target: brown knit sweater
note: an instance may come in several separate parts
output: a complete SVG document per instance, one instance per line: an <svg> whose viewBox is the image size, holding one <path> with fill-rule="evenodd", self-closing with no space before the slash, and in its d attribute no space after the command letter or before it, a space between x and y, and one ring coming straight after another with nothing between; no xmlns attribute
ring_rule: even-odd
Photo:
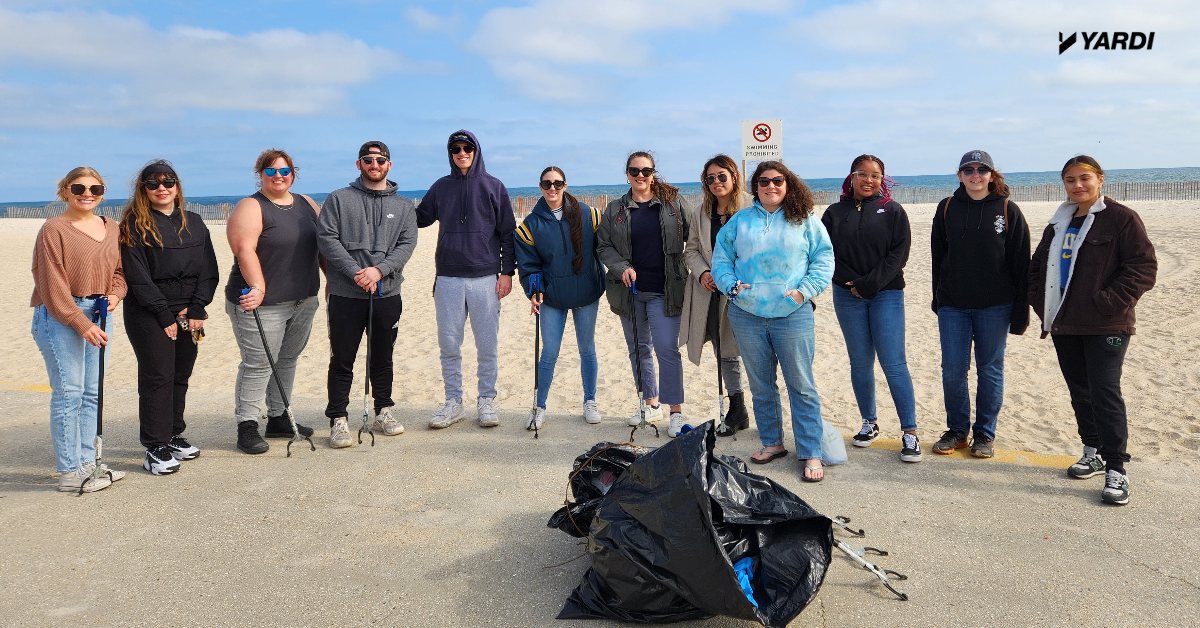
<svg viewBox="0 0 1200 628"><path fill-rule="evenodd" d="M120 298L125 298L127 288L123 273L119 248L119 229L117 221L105 218L106 233L104 240L99 242L72 226L71 222L60 216L46 220L35 242L32 270L35 286L31 301L31 308L43 304L54 318L83 335L93 324L74 302L73 297L95 294L115 295Z"/></svg>

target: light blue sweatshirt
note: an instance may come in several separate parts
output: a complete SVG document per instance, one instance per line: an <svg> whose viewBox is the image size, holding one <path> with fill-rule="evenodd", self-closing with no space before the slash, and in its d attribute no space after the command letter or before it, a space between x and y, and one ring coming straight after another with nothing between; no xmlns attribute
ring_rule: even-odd
<svg viewBox="0 0 1200 628"><path fill-rule="evenodd" d="M740 291L733 302L742 310L763 318L779 318L788 316L801 306L785 295L788 290L799 289L807 303L830 285L835 263L831 240L823 224L812 215L800 224L787 221L781 208L773 213L766 211L757 200L753 206L736 213L719 232L713 254L711 274L719 290L727 295L737 281L751 286Z"/></svg>

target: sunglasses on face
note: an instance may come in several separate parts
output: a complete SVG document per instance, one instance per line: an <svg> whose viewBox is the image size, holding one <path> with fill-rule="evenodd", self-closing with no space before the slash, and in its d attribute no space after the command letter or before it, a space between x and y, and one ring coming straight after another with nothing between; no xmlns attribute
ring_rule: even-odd
<svg viewBox="0 0 1200 628"><path fill-rule="evenodd" d="M274 177L278 173L280 176L285 177L289 176L292 172L292 168L288 167L282 168L264 168L262 172L268 177Z"/></svg>
<svg viewBox="0 0 1200 628"><path fill-rule="evenodd" d="M715 175L707 175L704 179L706 184L710 185L717 181L722 183L726 183L729 179L727 175L723 173Z"/></svg>
<svg viewBox="0 0 1200 628"><path fill-rule="evenodd" d="M562 190L565 186L565 181L561 180L541 180L539 186L544 190L550 190L552 186L556 190Z"/></svg>
<svg viewBox="0 0 1200 628"><path fill-rule="evenodd" d="M638 177L639 175L643 177L650 177L656 170L652 167L639 168L631 167L627 167L627 173L632 177Z"/></svg>
<svg viewBox="0 0 1200 628"><path fill-rule="evenodd" d="M82 196L85 191L90 191L93 196L102 196L105 192L107 188L103 185L96 185L86 186L82 184L71 184L69 187L69 191L76 196Z"/></svg>
<svg viewBox="0 0 1200 628"><path fill-rule="evenodd" d="M147 180L143 182L145 189L153 191L159 189L160 185L168 190L175 187L178 181L174 178L165 178L160 181L156 180Z"/></svg>
<svg viewBox="0 0 1200 628"><path fill-rule="evenodd" d="M377 157L365 156L361 158L362 164L369 166L373 163L379 166L381 166L391 161L385 157Z"/></svg>
<svg viewBox="0 0 1200 628"><path fill-rule="evenodd" d="M773 177L774 178L762 177L758 177L758 186L764 188L770 185L781 188L784 186L786 180L783 176Z"/></svg>
<svg viewBox="0 0 1200 628"><path fill-rule="evenodd" d="M972 176L977 172L981 175L985 175L988 173L992 172L992 169L986 166L982 166L976 167L967 166L967 167L960 168L960 172L968 176Z"/></svg>
<svg viewBox="0 0 1200 628"><path fill-rule="evenodd" d="M468 154L472 154L475 150L475 146L469 145L458 145L452 146L448 149L450 153L456 155L460 153L460 152L464 152Z"/></svg>

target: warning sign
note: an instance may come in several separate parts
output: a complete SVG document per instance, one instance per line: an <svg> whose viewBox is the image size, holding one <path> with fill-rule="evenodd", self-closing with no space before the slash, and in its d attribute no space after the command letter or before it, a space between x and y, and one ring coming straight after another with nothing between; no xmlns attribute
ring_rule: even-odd
<svg viewBox="0 0 1200 628"><path fill-rule="evenodd" d="M774 120L758 120L742 121L742 160L749 161L782 160L782 120L776 119Z"/></svg>

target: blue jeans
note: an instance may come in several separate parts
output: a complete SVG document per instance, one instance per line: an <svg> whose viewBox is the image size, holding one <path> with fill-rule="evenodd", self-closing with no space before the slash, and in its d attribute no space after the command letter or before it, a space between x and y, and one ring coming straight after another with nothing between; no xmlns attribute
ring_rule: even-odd
<svg viewBox="0 0 1200 628"><path fill-rule="evenodd" d="M907 366L905 350L905 315L903 290L887 290L879 292L873 299L864 299L853 295L850 290L835 285L832 289L834 309L844 336L850 363L852 388L863 420L872 423L877 422L876 409L874 364L877 355L897 410L902 431L916 430L915 396L911 376Z"/></svg>
<svg viewBox="0 0 1200 628"><path fill-rule="evenodd" d="M1010 303L979 309L963 309L945 306L938 309L938 319L942 356L942 378L948 429L965 434L971 432L968 374L973 343L977 370L976 420L973 428L975 433L987 439L994 439L998 416L1003 400L1003 361L1012 308Z"/></svg>
<svg viewBox="0 0 1200 628"><path fill-rule="evenodd" d="M559 355L568 313L572 315L581 364L581 374L585 401L595 400L598 371L598 362L595 345L595 329L599 305L598 300L591 304L570 310L553 308L543 304L540 309L541 326L543 346L538 367L539 373L537 396L537 406L545 409L548 393L553 379L555 366Z"/></svg>
<svg viewBox="0 0 1200 628"><path fill-rule="evenodd" d="M660 402L669 405L681 405L684 401L682 358L677 345L681 316L666 316L664 309L664 297L662 293L639 292L632 301L637 327L638 343L636 358L640 360L642 375L642 395L645 400L661 396ZM637 367L633 337L633 322L628 318L620 317L626 340L630 362L636 378ZM658 359L659 375L656 383L654 362L651 356L651 349Z"/></svg>
<svg viewBox="0 0 1200 628"><path fill-rule="evenodd" d="M762 318L749 313L731 303L728 309L728 317L741 354L753 400L754 415L764 447L775 447L783 444L781 401L777 381L776 365L780 365L789 394L793 433L798 459L821 459L821 438L823 430L820 401L815 385L812 369L815 347L815 330L813 310L807 303L784 318Z"/></svg>
<svg viewBox="0 0 1200 628"><path fill-rule="evenodd" d="M34 309L31 332L45 362L51 388L50 423L57 470L61 473L73 471L84 465L96 462L95 438L97 433L100 353L100 349L91 345L74 329L60 322L49 313L43 304ZM91 319L95 299L75 297L75 303ZM112 337L111 316L107 331Z"/></svg>

